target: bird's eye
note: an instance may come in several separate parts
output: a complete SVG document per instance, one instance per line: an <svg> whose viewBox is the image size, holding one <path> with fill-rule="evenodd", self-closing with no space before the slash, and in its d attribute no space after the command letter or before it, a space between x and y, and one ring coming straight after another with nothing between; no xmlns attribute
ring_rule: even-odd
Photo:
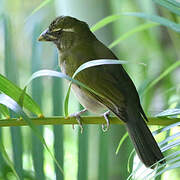
<svg viewBox="0 0 180 180"><path fill-rule="evenodd" d="M55 32L59 35L60 35L62 31L62 29L61 28L60 30Z"/></svg>

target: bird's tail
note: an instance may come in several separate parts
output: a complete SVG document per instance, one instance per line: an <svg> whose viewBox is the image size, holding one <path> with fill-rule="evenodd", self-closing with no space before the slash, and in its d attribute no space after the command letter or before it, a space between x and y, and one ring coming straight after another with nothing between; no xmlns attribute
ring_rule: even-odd
<svg viewBox="0 0 180 180"><path fill-rule="evenodd" d="M141 160L145 165L145 166L149 167L151 166L158 161L164 158L164 157L154 138L141 115L140 114L137 121L132 119L128 121L127 120L126 127L127 129L131 140L139 157ZM166 161L161 161L161 163L164 163ZM135 118L134 116L133 118ZM154 168L153 166L152 168Z"/></svg>

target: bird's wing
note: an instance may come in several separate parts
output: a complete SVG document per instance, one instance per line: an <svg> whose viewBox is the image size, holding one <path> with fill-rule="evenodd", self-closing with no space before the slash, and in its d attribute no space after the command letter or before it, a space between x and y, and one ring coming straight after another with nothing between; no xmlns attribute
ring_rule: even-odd
<svg viewBox="0 0 180 180"><path fill-rule="evenodd" d="M136 89L131 79L122 66L122 65L118 64L114 65L115 64L111 65L102 65L88 68L79 73L77 77L77 79L79 75L79 80L103 96L104 98L98 96L91 92L86 92L88 93L102 103L123 120L126 121L127 117L126 116L127 111L126 110L129 105L134 107L134 111L138 111L144 116L145 116L144 112L141 107L138 94ZM103 44L99 42L94 47L94 59L117 59L117 57L105 46ZM101 47L103 50L102 52L100 49Z"/></svg>
<svg viewBox="0 0 180 180"><path fill-rule="evenodd" d="M131 87L127 87L129 86L128 82L123 80L123 76L121 76L122 72L121 71L121 65L99 65L101 66L92 67L84 70L84 73L83 71L79 73L79 76L78 76L82 83L86 84L86 85L94 90L98 93L102 95L104 98L100 97L95 94L91 92L86 92L89 94L99 101L107 107L113 112L117 115L123 120L125 121L126 117L126 110L125 110L127 105L128 99L126 91L130 91ZM129 96L131 96L132 95L130 94L134 92L130 92ZM120 71L116 72L117 68ZM130 86L132 86L131 83ZM119 75L120 77L117 76Z"/></svg>

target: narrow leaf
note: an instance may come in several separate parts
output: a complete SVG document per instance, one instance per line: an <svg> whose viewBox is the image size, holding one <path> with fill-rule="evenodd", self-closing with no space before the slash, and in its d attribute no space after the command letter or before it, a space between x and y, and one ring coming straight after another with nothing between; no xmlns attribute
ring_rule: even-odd
<svg viewBox="0 0 180 180"><path fill-rule="evenodd" d="M42 144L43 144L50 155L51 157L54 161L59 169L62 173L63 174L64 174L63 170L60 165L57 161L49 148L46 143L43 137L40 133L36 127L25 113L22 109L17 103L17 102L12 99L8 96L3 94L0 94L0 104L2 104L6 106L13 111L20 117L21 117L25 120L36 135L39 139Z"/></svg>
<svg viewBox="0 0 180 180"><path fill-rule="evenodd" d="M130 154L128 159L127 168L127 169L130 174L130 162L131 158L135 152L135 149L133 149Z"/></svg>
<svg viewBox="0 0 180 180"><path fill-rule="evenodd" d="M180 167L180 161L178 162L177 162L173 164L170 166L169 166L158 173L154 176L154 178L160 175L160 174L164 174L163 173L173 169L178 168Z"/></svg>
<svg viewBox="0 0 180 180"><path fill-rule="evenodd" d="M17 102L19 101L19 99L23 92L23 90L21 89L16 85L7 79L7 78L0 74L0 91L9 96ZM31 112L39 116L42 116L42 112L41 110L34 100L27 94L24 95L24 99L23 103L24 107L30 111Z"/></svg>
<svg viewBox="0 0 180 180"><path fill-rule="evenodd" d="M180 145L180 139L176 139L178 140L174 140L174 141L169 143L161 149L162 151L163 152L168 150L179 145Z"/></svg>
<svg viewBox="0 0 180 180"><path fill-rule="evenodd" d="M159 25L160 24L154 23L145 23L147 24L143 24L136 27L130 30L122 35L108 46L110 48L112 48L118 44L122 41L128 38L138 32L140 32L148 29Z"/></svg>
<svg viewBox="0 0 180 180"><path fill-rule="evenodd" d="M153 87L161 80L171 73L173 71L179 66L180 66L180 60L177 61L169 67L162 73L156 78L151 82L149 84L146 88L142 94L145 94L146 93Z"/></svg>
<svg viewBox="0 0 180 180"><path fill-rule="evenodd" d="M171 161L172 159L172 158L179 155L180 151L175 151L177 152L174 152L164 158L165 160L166 158L166 163L162 165L158 165L158 168L156 170L159 172L157 173L158 175L160 171L161 173L161 168L166 166L166 165L170 163L170 161L167 161L168 157ZM174 147L178 147L180 143L180 139L178 139L171 142L165 146L161 148L162 153L163 152ZM176 126L180 125L180 122L177 122L179 123L172 124L163 128L157 130L153 132L153 135L156 135L162 132L168 131L170 129L174 127L178 127ZM160 144L160 145L164 144L170 140L174 139L178 137L179 137L179 133L178 133L174 135L171 135L173 136L167 138L158 144ZM144 179L147 179L147 177L149 178L151 174L155 172L153 171L152 171L147 175L148 168L142 173L141 174L141 175L137 177L137 178L141 176L147 176L142 178ZM137 169L132 172L128 178L129 179L131 179L137 172L141 167L140 165ZM158 162L151 166L155 166L154 165L159 163L161 161L158 161ZM165 172L164 170L163 172Z"/></svg>
<svg viewBox="0 0 180 180"><path fill-rule="evenodd" d="M155 131L153 131L153 135L156 135L163 132L170 130L172 128L177 127L175 126L180 126L180 122L179 122L172 124L162 128Z"/></svg>
<svg viewBox="0 0 180 180"><path fill-rule="evenodd" d="M180 32L180 24L178 24L165 18L160 16L154 15L144 13L136 12L138 13L134 12L126 12L128 13L123 13L123 15L132 16L133 16L141 18L155 22L167 27L168 27L174 30L175 31Z"/></svg>
<svg viewBox="0 0 180 180"><path fill-rule="evenodd" d="M167 0L168 2L175 6L180 8L180 2L177 1L179 0Z"/></svg>
<svg viewBox="0 0 180 180"><path fill-rule="evenodd" d="M169 136L165 139L159 143L159 146L163 146L162 145L167 143L167 142L172 140L178 137L180 137L180 132L175 134L174 134L170 136Z"/></svg>
<svg viewBox="0 0 180 180"><path fill-rule="evenodd" d="M154 2L166 8L170 11L178 15L180 15L180 6L179 8L180 4L180 3L176 2L175 4L175 1L167 0L153 0Z"/></svg>
<svg viewBox="0 0 180 180"><path fill-rule="evenodd" d="M39 6L34 9L26 19L26 21L34 14L38 11L49 3L53 1L51 0L44 0Z"/></svg>
<svg viewBox="0 0 180 180"><path fill-rule="evenodd" d="M112 64L116 65L120 64L119 65L123 64L127 64L128 62L126 61L114 59L115 60L111 59L102 59L98 60L95 60L89 61L81 65L75 72L72 77L74 78L79 72L91 67L103 65L112 65Z"/></svg>
<svg viewBox="0 0 180 180"><path fill-rule="evenodd" d="M155 117L160 117L169 116L173 116L180 115L180 109L176 109L178 108L174 109L168 109L156 115Z"/></svg>
<svg viewBox="0 0 180 180"><path fill-rule="evenodd" d="M18 103L23 109L24 98L26 94L26 87L25 87L22 92L22 95L21 93Z"/></svg>
<svg viewBox="0 0 180 180"><path fill-rule="evenodd" d="M105 18L101 20L97 23L91 27L91 31L94 32L107 25L108 24L113 22L117 20L122 16L120 15L110 15L112 16L105 17Z"/></svg>
<svg viewBox="0 0 180 180"><path fill-rule="evenodd" d="M3 116L7 119L11 118L10 117L10 114L8 108L5 106L0 104L0 114L1 112Z"/></svg>
<svg viewBox="0 0 180 180"><path fill-rule="evenodd" d="M101 95L98 93L97 93L92 89L88 87L79 81L76 80L68 76L63 73L55 71L49 70L41 70L39 71L38 71L32 74L32 75L26 84L26 86L33 80L40 77L47 76L55 77L59 78L63 78L72 82L73 83L74 83L88 90L101 97L103 96ZM65 112L65 116L68 116L68 103L69 99L70 87L69 87L65 100L64 106Z"/></svg>
<svg viewBox="0 0 180 180"><path fill-rule="evenodd" d="M180 32L180 24L178 24L163 17L156 15L148 14L140 12L124 12L126 13L122 13L114 15L109 16L101 20L93 26L92 25L91 31L93 32L98 30L106 25L115 21L119 19L122 15L125 16L131 16L138 17L143 19L152 21L156 23L158 23L169 28L170 28L175 31Z"/></svg>
<svg viewBox="0 0 180 180"><path fill-rule="evenodd" d="M116 150L116 153L117 155L121 146L128 136L128 132L126 132L121 139Z"/></svg>
<svg viewBox="0 0 180 180"><path fill-rule="evenodd" d="M16 171L13 163L9 157L2 142L1 140L0 142L0 150L6 162L9 166L17 179L18 180L20 180L20 178L17 173Z"/></svg>
<svg viewBox="0 0 180 180"><path fill-rule="evenodd" d="M65 117L68 117L69 113L68 114L68 109L69 105L68 107L69 103L69 99L71 88L71 83L68 88L67 94L66 94L64 103L64 107Z"/></svg>

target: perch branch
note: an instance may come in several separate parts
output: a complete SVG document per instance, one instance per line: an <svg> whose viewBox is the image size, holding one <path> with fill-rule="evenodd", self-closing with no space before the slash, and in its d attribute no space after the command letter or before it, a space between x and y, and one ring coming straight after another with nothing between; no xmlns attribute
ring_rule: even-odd
<svg viewBox="0 0 180 180"><path fill-rule="evenodd" d="M56 125L77 124L77 122L75 118L66 118L62 116L56 116L52 117L36 118L30 118L33 124L34 123L36 125ZM146 123L149 125L158 125L165 126L178 122L180 122L180 118L176 118L158 117L148 117L149 121ZM17 126L26 126L28 125L26 121L22 119L12 118L10 119L0 119L0 127ZM85 124L105 124L106 122L103 117L93 116L85 116L80 118L82 118L82 123ZM109 120L110 120L110 124L123 124L123 122L116 117L110 117Z"/></svg>

